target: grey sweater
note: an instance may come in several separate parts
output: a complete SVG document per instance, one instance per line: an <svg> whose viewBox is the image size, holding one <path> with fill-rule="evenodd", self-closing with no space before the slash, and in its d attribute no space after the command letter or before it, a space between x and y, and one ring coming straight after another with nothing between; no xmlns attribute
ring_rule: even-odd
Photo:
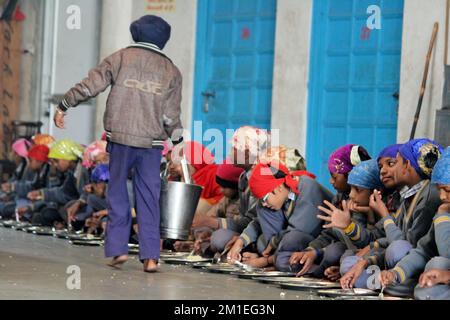
<svg viewBox="0 0 450 320"><path fill-rule="evenodd" d="M108 57L97 67L91 70L86 78L76 85L66 93L58 108L64 111L74 107L111 87L111 91L108 97L104 118L104 126L109 141L129 146L141 148L162 147L165 139L170 138L174 141L179 141L181 137L181 130L175 131L182 128L180 116L181 112L180 103L181 103L182 77L177 67L158 49L153 44L139 43L128 48L122 49Z"/></svg>
<svg viewBox="0 0 450 320"><path fill-rule="evenodd" d="M450 259L450 213L446 213L442 214L438 214L434 217L432 226L428 233L422 238L419 241L416 248L410 251L408 255L403 258L393 269L396 274L399 282L403 282L408 279L418 276L424 269L427 262L432 258L436 256L441 256Z"/></svg>

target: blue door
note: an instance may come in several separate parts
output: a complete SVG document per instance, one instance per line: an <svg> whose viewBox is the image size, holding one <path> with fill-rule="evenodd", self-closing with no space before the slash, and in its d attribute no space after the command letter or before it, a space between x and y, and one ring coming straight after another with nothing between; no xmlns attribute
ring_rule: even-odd
<svg viewBox="0 0 450 320"><path fill-rule="evenodd" d="M270 129L275 29L276 7L276 0L198 0L198 11L197 44L193 120L194 140L201 141L214 152L218 161L225 158L229 149L230 131L227 137L227 129L235 129L243 125L252 125L267 129ZM204 136L198 136L199 128L200 120Z"/></svg>
<svg viewBox="0 0 450 320"><path fill-rule="evenodd" d="M329 174L327 167L327 161L331 152L340 146L349 143L364 145L374 158L383 147L396 142L398 98L400 73L403 9L403 0L315 0L313 7L313 20L309 91L307 153L308 169L317 174L320 181L328 186ZM367 20L372 15L367 13L367 8L372 5L377 5L381 10L381 29L370 30L367 25Z"/></svg>

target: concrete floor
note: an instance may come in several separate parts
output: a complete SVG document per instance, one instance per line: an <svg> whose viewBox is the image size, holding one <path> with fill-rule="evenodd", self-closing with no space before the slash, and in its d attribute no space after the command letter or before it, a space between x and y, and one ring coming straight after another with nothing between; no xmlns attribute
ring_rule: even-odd
<svg viewBox="0 0 450 320"><path fill-rule="evenodd" d="M263 284L256 281L240 279L233 276L203 272L186 266L161 265L160 272L155 274L149 274L142 272L142 265L136 256L130 256L131 260L119 271L106 266L107 260L103 257L103 247L81 247L72 245L66 240L43 236L38 236L0 227L0 299L147 299L206 300L210 299L225 300L231 299L244 300L310 299L321 299L317 296L303 292L284 290L272 285ZM72 265L80 266L81 274L81 289L68 290L66 283L71 274L66 273L67 268Z"/></svg>

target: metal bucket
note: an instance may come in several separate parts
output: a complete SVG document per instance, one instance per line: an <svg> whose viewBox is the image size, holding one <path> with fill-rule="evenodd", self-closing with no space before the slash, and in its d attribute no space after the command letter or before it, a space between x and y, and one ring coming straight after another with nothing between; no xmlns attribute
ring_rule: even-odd
<svg viewBox="0 0 450 320"><path fill-rule="evenodd" d="M197 185L171 181L167 182L163 181L161 186L160 205L161 218L160 221L160 233L162 239L169 239L188 240L188 239L194 216L203 188Z"/></svg>

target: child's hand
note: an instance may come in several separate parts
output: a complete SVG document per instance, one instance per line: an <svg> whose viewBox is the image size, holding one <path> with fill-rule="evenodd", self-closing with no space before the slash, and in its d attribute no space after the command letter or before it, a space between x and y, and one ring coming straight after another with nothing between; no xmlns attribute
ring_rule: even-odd
<svg viewBox="0 0 450 320"><path fill-rule="evenodd" d="M385 270L381 272L380 277L380 284L384 287L385 287L395 282L396 281L396 277L395 273L391 270Z"/></svg>
<svg viewBox="0 0 450 320"><path fill-rule="evenodd" d="M370 245L367 246L360 250L356 253L356 256L362 257L370 252Z"/></svg>
<svg viewBox="0 0 450 320"><path fill-rule="evenodd" d="M384 218L388 216L389 215L389 211L386 206L382 200L381 196L381 192L375 189L370 197L370 200L369 205L372 210L381 217Z"/></svg>
<svg viewBox="0 0 450 320"><path fill-rule="evenodd" d="M342 203L343 210L340 210L331 203L325 200L324 202L330 209L320 206L317 208L329 216L317 215L318 218L325 221L330 223L323 225L324 228L338 228L344 230L350 225L351 221L351 216L350 211L347 204L347 201L343 200Z"/></svg>
<svg viewBox="0 0 450 320"><path fill-rule="evenodd" d="M235 241L227 255L227 260L231 262L236 261L240 261L241 259L242 258L240 253L244 245L242 240L238 237ZM227 243L227 245L226 248L228 245Z"/></svg>
<svg viewBox="0 0 450 320"><path fill-rule="evenodd" d="M355 203L351 200L350 200L347 202L349 210L353 212L363 213L367 214L371 210L369 206L360 206Z"/></svg>
<svg viewBox="0 0 450 320"><path fill-rule="evenodd" d="M342 288L345 289L352 289L358 279L365 270L367 266L367 262L364 260L360 260L340 279L340 283Z"/></svg>
<svg viewBox="0 0 450 320"><path fill-rule="evenodd" d="M298 272L296 276L299 277L303 275L309 271L314 262L317 257L316 252L313 250L307 250L309 251L297 252L293 253L291 256L289 261L290 265L300 264L304 267Z"/></svg>
<svg viewBox="0 0 450 320"><path fill-rule="evenodd" d="M422 274L419 279L419 286L423 288L426 287L430 287L434 286L438 284L449 284L450 282L450 271L446 270L443 270L433 269L422 273Z"/></svg>
<svg viewBox="0 0 450 320"><path fill-rule="evenodd" d="M340 270L339 266L334 266L327 268L324 272L325 277L331 281L335 281L339 280L340 276Z"/></svg>
<svg viewBox="0 0 450 320"><path fill-rule="evenodd" d="M79 210L81 205L81 202L79 201L77 201L72 204L72 205L67 208L68 221L75 221L76 219L75 217Z"/></svg>
<svg viewBox="0 0 450 320"><path fill-rule="evenodd" d="M19 216L23 217L22 216L29 211L29 207L19 207L21 208L17 208L17 211L19 215Z"/></svg>
<svg viewBox="0 0 450 320"><path fill-rule="evenodd" d="M32 201L36 201L42 199L42 195L40 190L35 190L33 191L32 191L27 194L27 198Z"/></svg>
<svg viewBox="0 0 450 320"><path fill-rule="evenodd" d="M449 213L450 213L450 203L443 203L439 206L438 210L438 214Z"/></svg>
<svg viewBox="0 0 450 320"><path fill-rule="evenodd" d="M265 249L262 253L262 256L265 257L269 257L273 249L271 244L269 243Z"/></svg>

